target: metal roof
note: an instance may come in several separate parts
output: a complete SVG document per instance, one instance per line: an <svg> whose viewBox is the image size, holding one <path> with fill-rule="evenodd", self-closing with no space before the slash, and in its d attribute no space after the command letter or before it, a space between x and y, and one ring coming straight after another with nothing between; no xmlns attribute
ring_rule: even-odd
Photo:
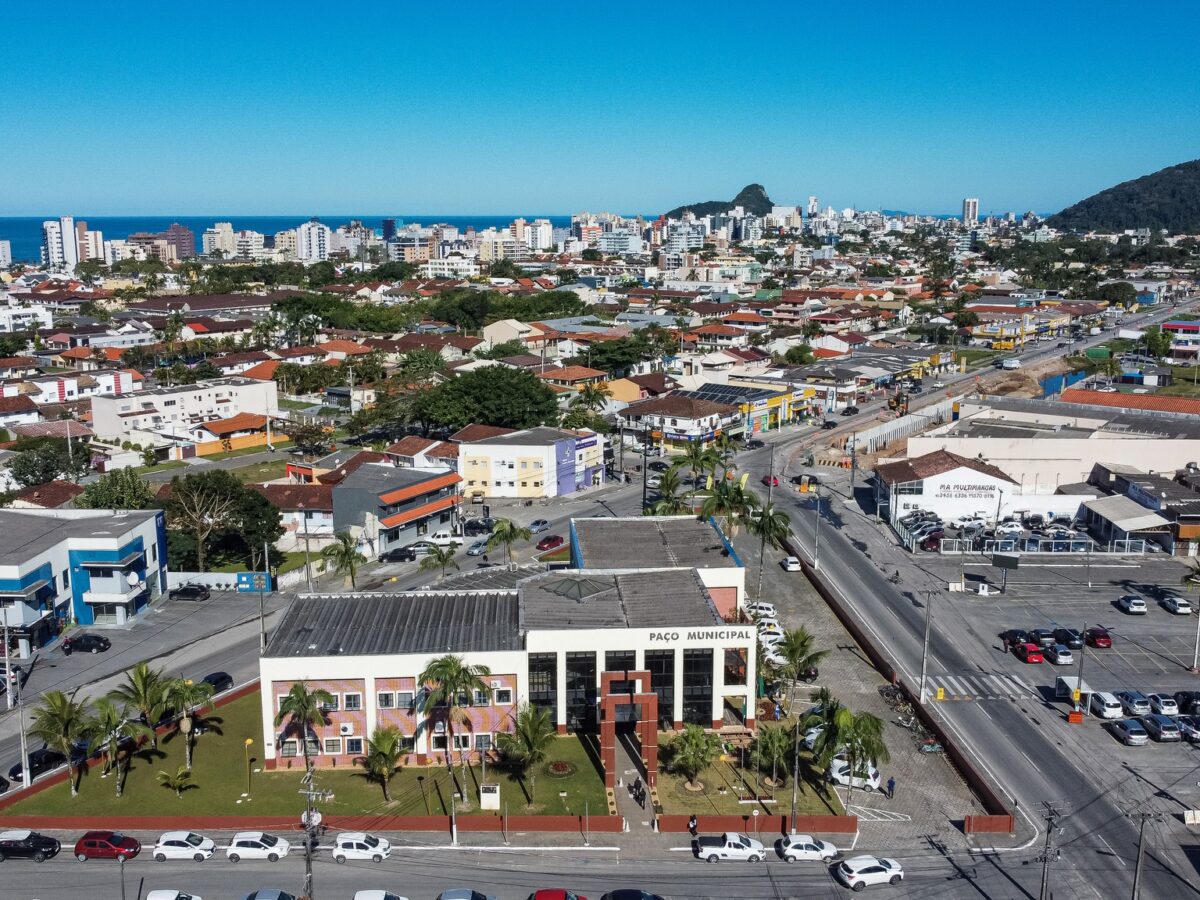
<svg viewBox="0 0 1200 900"><path fill-rule="evenodd" d="M708 522L697 520L694 516L660 517L603 518L572 519L572 528L580 551L581 565L589 569L670 568L682 566L702 568L735 567L739 563L729 555L718 531Z"/></svg>
<svg viewBox="0 0 1200 900"><path fill-rule="evenodd" d="M1162 530L1170 527L1170 521L1123 495L1113 495L1085 502L1083 505L1094 514L1103 518L1110 522L1117 528L1126 533L1149 530Z"/></svg>

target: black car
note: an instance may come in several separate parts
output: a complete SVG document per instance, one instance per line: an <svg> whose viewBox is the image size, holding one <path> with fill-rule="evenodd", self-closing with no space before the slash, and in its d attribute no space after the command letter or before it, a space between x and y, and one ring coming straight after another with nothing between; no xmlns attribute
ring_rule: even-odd
<svg viewBox="0 0 1200 900"><path fill-rule="evenodd" d="M39 863L58 854L61 848L60 841L29 830L12 830L0 832L0 861L12 858L21 858L32 859Z"/></svg>
<svg viewBox="0 0 1200 900"><path fill-rule="evenodd" d="M381 554L379 558L381 562L390 563L415 561L417 558L416 550L410 546L392 549Z"/></svg>
<svg viewBox="0 0 1200 900"><path fill-rule="evenodd" d="M464 535L477 536L491 534L495 527L495 519L491 517L480 517L482 518L468 519L464 524Z"/></svg>
<svg viewBox="0 0 1200 900"><path fill-rule="evenodd" d="M850 416L857 415L859 411L858 407L854 406L847 406L839 413L843 416Z"/></svg>
<svg viewBox="0 0 1200 900"><path fill-rule="evenodd" d="M834 429L838 427L838 423L834 420L826 419L822 425L822 430L830 430Z"/></svg>
<svg viewBox="0 0 1200 900"><path fill-rule="evenodd" d="M1200 713L1200 691L1185 690L1176 692L1173 696L1180 714L1193 714Z"/></svg>
<svg viewBox="0 0 1200 900"><path fill-rule="evenodd" d="M211 595L209 588L207 586L196 584L187 584L169 591L169 599L175 601L203 602L209 600Z"/></svg>
<svg viewBox="0 0 1200 900"><path fill-rule="evenodd" d="M665 472L672 468L670 464L661 460L655 460L657 461L650 462L647 467L650 471Z"/></svg>
<svg viewBox="0 0 1200 900"><path fill-rule="evenodd" d="M44 746L43 748L30 752L28 760L31 781L43 774L56 768L66 762L66 758L62 753ZM21 781L23 776L22 764L18 763L11 767L8 773L8 778L13 782Z"/></svg>
<svg viewBox="0 0 1200 900"><path fill-rule="evenodd" d="M745 442L744 448L747 450L757 450L765 447L765 442L756 439L752 439Z"/></svg>
<svg viewBox="0 0 1200 900"><path fill-rule="evenodd" d="M2 776L0 776L0 794L7 792L11 785L9 781Z"/></svg>
<svg viewBox="0 0 1200 900"><path fill-rule="evenodd" d="M1064 645L1071 649L1082 649L1084 644L1083 637L1079 630L1068 628L1060 628L1054 630L1054 637L1056 642Z"/></svg>
<svg viewBox="0 0 1200 900"><path fill-rule="evenodd" d="M85 632L66 638L62 643L63 650L67 652L84 652L97 653L109 650L112 642L107 638L100 635Z"/></svg>
<svg viewBox="0 0 1200 900"><path fill-rule="evenodd" d="M659 895L643 891L639 889L619 889L606 893L601 896L600 900L663 900L663 898Z"/></svg>
<svg viewBox="0 0 1200 900"><path fill-rule="evenodd" d="M1039 628L1027 632L1028 643L1032 643L1044 648L1048 648L1053 646L1057 643L1054 632L1051 629Z"/></svg>
<svg viewBox="0 0 1200 900"><path fill-rule="evenodd" d="M206 675L202 680L203 683L212 685L214 694L220 693L233 687L234 683L232 676L225 672L217 672Z"/></svg>
<svg viewBox="0 0 1200 900"><path fill-rule="evenodd" d="M1028 632L1023 629L1011 629L1001 633L1001 638L1008 641L1009 646L1016 646L1022 644L1032 642Z"/></svg>

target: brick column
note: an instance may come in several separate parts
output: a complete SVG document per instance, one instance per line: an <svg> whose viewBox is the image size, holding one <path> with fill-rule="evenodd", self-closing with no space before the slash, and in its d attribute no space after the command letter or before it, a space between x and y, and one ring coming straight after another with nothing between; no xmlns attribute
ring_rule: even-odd
<svg viewBox="0 0 1200 900"><path fill-rule="evenodd" d="M607 788L615 788L617 777L615 722L612 717L614 712L611 708L611 704L605 704L602 713L603 717L600 726L601 761L604 769L605 784Z"/></svg>

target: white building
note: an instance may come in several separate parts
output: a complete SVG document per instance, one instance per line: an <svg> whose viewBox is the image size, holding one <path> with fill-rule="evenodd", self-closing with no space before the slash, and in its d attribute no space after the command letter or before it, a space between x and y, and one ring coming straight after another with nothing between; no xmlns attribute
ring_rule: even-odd
<svg viewBox="0 0 1200 900"><path fill-rule="evenodd" d="M966 225L974 225L978 223L979 206L979 202L978 198L964 198L962 202L962 222Z"/></svg>
<svg viewBox="0 0 1200 900"><path fill-rule="evenodd" d="M463 493L488 498L543 498L561 496L603 485L605 438L590 431L572 431L547 427L537 427L460 444L459 449L459 470L464 480Z"/></svg>
<svg viewBox="0 0 1200 900"><path fill-rule="evenodd" d="M49 328L53 326L52 312L43 305L23 306L10 305L6 307L0 307L0 333L8 333L31 330L37 328Z"/></svg>
<svg viewBox="0 0 1200 900"><path fill-rule="evenodd" d="M278 417L277 388L274 381L263 381L238 377L228 377L173 387L163 387L139 392L133 395L102 395L91 398L93 432L100 438L123 440L138 432L186 441L194 429L205 424L230 419L239 414Z"/></svg>
<svg viewBox="0 0 1200 900"><path fill-rule="evenodd" d="M0 240L0 268L8 268L12 265L11 244L10 240Z"/></svg>
<svg viewBox="0 0 1200 900"><path fill-rule="evenodd" d="M235 233L234 254L238 259L257 259L263 255L265 244L265 239L263 234L250 230L241 230Z"/></svg>
<svg viewBox="0 0 1200 900"><path fill-rule="evenodd" d="M52 269L72 271L80 259L77 229L73 217L62 217L56 220L43 221L42 264Z"/></svg>
<svg viewBox="0 0 1200 900"><path fill-rule="evenodd" d="M525 243L531 249L537 251L551 250L554 246L553 225L548 219L537 219L525 228Z"/></svg>
<svg viewBox="0 0 1200 900"><path fill-rule="evenodd" d="M296 230L296 260L308 264L328 260L333 238L331 229L314 218L300 225Z"/></svg>
<svg viewBox="0 0 1200 900"><path fill-rule="evenodd" d="M475 259L459 255L452 255L447 257L431 259L421 264L421 276L427 278L471 278L479 276L481 272L480 265Z"/></svg>

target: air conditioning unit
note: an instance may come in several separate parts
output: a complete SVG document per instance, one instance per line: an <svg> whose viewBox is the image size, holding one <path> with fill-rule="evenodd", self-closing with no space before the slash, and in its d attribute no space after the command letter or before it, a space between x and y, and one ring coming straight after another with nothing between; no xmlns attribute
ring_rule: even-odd
<svg viewBox="0 0 1200 900"><path fill-rule="evenodd" d="M446 729L446 723L443 721L436 721L434 729L435 733L440 734L445 733Z"/></svg>
<svg viewBox="0 0 1200 900"><path fill-rule="evenodd" d="M502 682L499 680L492 680L490 683L490 687L493 689L498 689L502 687Z"/></svg>
<svg viewBox="0 0 1200 900"><path fill-rule="evenodd" d="M354 728L353 724L349 723L343 723L339 725L339 733L343 736L349 736L353 734Z"/></svg>

